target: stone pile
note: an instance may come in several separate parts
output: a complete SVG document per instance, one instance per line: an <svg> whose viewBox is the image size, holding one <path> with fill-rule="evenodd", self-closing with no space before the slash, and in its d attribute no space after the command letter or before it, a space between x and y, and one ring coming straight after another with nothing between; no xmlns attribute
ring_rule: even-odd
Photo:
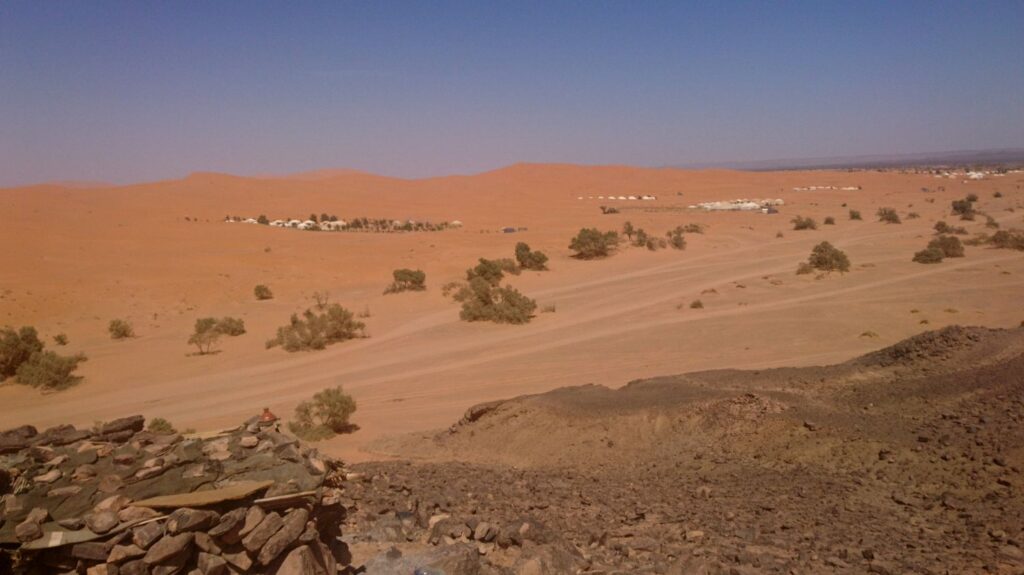
<svg viewBox="0 0 1024 575"><path fill-rule="evenodd" d="M341 503L343 474L339 463L300 445L297 440L256 418L235 429L201 437L146 431L143 416L132 416L83 430L65 424L41 432L28 425L0 433L0 573L84 573L90 575L177 575L226 575L230 573L333 574L350 569L347 545L339 539L346 508Z"/></svg>

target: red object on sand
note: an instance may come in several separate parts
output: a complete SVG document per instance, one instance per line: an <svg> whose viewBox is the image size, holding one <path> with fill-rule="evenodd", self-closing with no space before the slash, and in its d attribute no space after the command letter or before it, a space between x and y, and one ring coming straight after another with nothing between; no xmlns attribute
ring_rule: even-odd
<svg viewBox="0 0 1024 575"><path fill-rule="evenodd" d="M271 423L277 421L279 418L270 411L269 408L264 408L262 415L260 417L260 422L267 423Z"/></svg>

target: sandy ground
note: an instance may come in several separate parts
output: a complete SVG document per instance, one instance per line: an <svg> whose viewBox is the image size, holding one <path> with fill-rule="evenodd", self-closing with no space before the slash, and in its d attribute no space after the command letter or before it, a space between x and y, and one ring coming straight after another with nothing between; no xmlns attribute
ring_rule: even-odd
<svg viewBox="0 0 1024 575"><path fill-rule="evenodd" d="M913 174L829 171L756 173L542 165L520 165L473 176L404 181L353 172L325 172L269 180L200 173L181 180L112 188L43 186L1 190L0 325L35 325L47 339L63 331L72 342L64 349L89 356L79 371L86 379L69 391L45 395L9 381L0 385L0 429L19 424L89 423L134 413L168 418L180 428L206 429L234 423L266 406L283 416L319 389L340 384L356 398L358 432L325 442L323 449L354 461L374 457L362 448L382 436L448 426L474 403L587 382L617 387L632 379L704 369L815 365L845 360L926 330L954 323L1009 328L1023 320L1024 257L1020 253L968 246L967 257L927 266L910 262L913 252L923 248L940 218L982 233L985 221L958 222L948 215L949 202L973 191L981 197L978 206L1006 227L1024 228L1024 174L965 182ZM528 272L507 282L556 312L539 314L529 326L460 323L457 306L441 296L440 285L457 279L480 257L510 257L518 240L550 255L550 272ZM311 305L314 290L355 311L368 310L368 337L307 354L264 349L264 343L293 313ZM221 222L225 215L303 218L323 211L347 219L356 216L464 221L464 229L414 234L317 233ZM686 251L627 248L601 262L572 260L567 242L584 225L617 230L627 220L657 236L681 223L704 223L706 234L689 236ZM216 355L194 356L186 342L196 318L210 315L243 317L249 333L223 341ZM822 239L846 251L854 264L851 273L818 279L793 272ZM693 202L740 198L784 198L781 215L686 211ZM424 268L430 289L424 293L380 294L398 267ZM105 326L114 317L132 320L138 338L110 341ZM838 221L814 231L793 231L788 219L797 214ZM655 202L609 202L577 196L656 194ZM905 219L899 226L877 222L874 213L879 206L895 207ZM858 191L792 191L793 186L863 186ZM251 294L255 283L269 284L276 298L258 303ZM619 215L601 215L601 204L624 208ZM861 210L865 221L848 221L848 208ZM503 225L528 228L516 234L498 233ZM688 308L695 298L703 301L704 309Z"/></svg>

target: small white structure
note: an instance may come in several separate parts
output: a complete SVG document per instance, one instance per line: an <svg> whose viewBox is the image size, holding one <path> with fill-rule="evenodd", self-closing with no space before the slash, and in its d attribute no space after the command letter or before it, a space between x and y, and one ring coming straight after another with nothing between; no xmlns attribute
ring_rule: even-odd
<svg viewBox="0 0 1024 575"><path fill-rule="evenodd" d="M641 195L641 200L648 201L652 201L657 199L656 196L650 195L643 195L642 197Z"/></svg>
<svg viewBox="0 0 1024 575"><path fill-rule="evenodd" d="M257 224L258 222L256 219L252 218L248 218L242 221L245 223L250 224Z"/></svg>
<svg viewBox="0 0 1024 575"><path fill-rule="evenodd" d="M464 223L459 220L453 220L448 224L452 227L462 227Z"/></svg>

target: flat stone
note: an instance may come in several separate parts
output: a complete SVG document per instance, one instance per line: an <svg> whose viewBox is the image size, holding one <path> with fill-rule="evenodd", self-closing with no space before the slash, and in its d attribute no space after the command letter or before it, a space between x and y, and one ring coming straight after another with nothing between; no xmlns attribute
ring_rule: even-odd
<svg viewBox="0 0 1024 575"><path fill-rule="evenodd" d="M82 542L72 546L71 551L71 555L76 558L96 562L106 562L111 549L105 543L97 542Z"/></svg>
<svg viewBox="0 0 1024 575"><path fill-rule="evenodd" d="M208 533L200 531L195 533L195 542L197 547L208 554L218 555L222 554L222 550L220 547Z"/></svg>
<svg viewBox="0 0 1024 575"><path fill-rule="evenodd" d="M239 445L245 448L252 448L257 446L259 441L257 437L249 435L251 436L243 436L239 441Z"/></svg>
<svg viewBox="0 0 1024 575"><path fill-rule="evenodd" d="M131 499L122 495L114 495L104 499L97 504L92 510L96 513L110 511L116 514L126 507L131 503Z"/></svg>
<svg viewBox="0 0 1024 575"><path fill-rule="evenodd" d="M119 566L119 575L145 575L148 573L149 569L146 563L142 559L130 561Z"/></svg>
<svg viewBox="0 0 1024 575"><path fill-rule="evenodd" d="M124 482L118 475L106 475L101 478L97 487L98 491L105 493L115 493L124 488Z"/></svg>
<svg viewBox="0 0 1024 575"><path fill-rule="evenodd" d="M166 531L170 534L174 534L193 531L204 531L215 525L219 522L220 516L215 512L211 511L186 508L182 508L171 513L166 523Z"/></svg>
<svg viewBox="0 0 1024 575"><path fill-rule="evenodd" d="M241 573L248 573L253 564L252 560L245 551L240 551L232 553L225 552L222 556L229 564L237 568Z"/></svg>
<svg viewBox="0 0 1024 575"><path fill-rule="evenodd" d="M83 519L79 517L72 517L74 518L69 518L57 520L57 524L62 527L66 529L76 531L81 529L86 525Z"/></svg>
<svg viewBox="0 0 1024 575"><path fill-rule="evenodd" d="M117 565L106 563L92 566L86 569L86 575L119 575L120 571Z"/></svg>
<svg viewBox="0 0 1024 575"><path fill-rule="evenodd" d="M121 522L129 523L133 523L147 519L151 519L160 516L159 512L151 508L134 506L129 506L118 512L118 517Z"/></svg>
<svg viewBox="0 0 1024 575"><path fill-rule="evenodd" d="M252 506L247 511L240 533L243 537L247 535L261 523L265 517L265 513L259 506Z"/></svg>
<svg viewBox="0 0 1024 575"><path fill-rule="evenodd" d="M101 435L124 431L131 431L133 434L140 431L144 428L145 419L141 414L117 419L106 423L101 426L100 431Z"/></svg>
<svg viewBox="0 0 1024 575"><path fill-rule="evenodd" d="M161 474L166 470L162 467L146 467L139 470L134 474L135 479L142 480L157 476Z"/></svg>
<svg viewBox="0 0 1024 575"><path fill-rule="evenodd" d="M261 564L268 565L295 542L305 529L309 515L307 509L299 508L291 511L284 518L281 527L268 540L262 547L257 558Z"/></svg>
<svg viewBox="0 0 1024 575"><path fill-rule="evenodd" d="M242 539L242 545L251 553L257 553L266 543L283 525L283 521L280 515L274 511L265 516L258 526Z"/></svg>
<svg viewBox="0 0 1024 575"><path fill-rule="evenodd" d="M75 468L72 474L72 480L76 482L82 482L89 481L96 477L97 474L94 465L90 464L82 464Z"/></svg>
<svg viewBox="0 0 1024 575"><path fill-rule="evenodd" d="M222 515L219 523L208 531L211 536L219 538L229 544L236 543L241 540L241 531L248 513L248 509L244 508L236 508Z"/></svg>
<svg viewBox="0 0 1024 575"><path fill-rule="evenodd" d="M166 535L151 546L148 550L143 560L146 564L151 565L169 562L175 558L187 553L192 545L193 541L193 533L182 533L175 535Z"/></svg>
<svg viewBox="0 0 1024 575"><path fill-rule="evenodd" d="M85 516L85 522L87 527L96 534L104 534L111 530L119 524L119 520L116 513L109 511L102 511L97 513L90 513Z"/></svg>
<svg viewBox="0 0 1024 575"><path fill-rule="evenodd" d="M147 549L158 539L163 535L163 527L158 523L154 522L141 526L137 527L133 530L132 541L135 545L143 549Z"/></svg>
<svg viewBox="0 0 1024 575"><path fill-rule="evenodd" d="M127 560L134 559L144 556L146 552L145 550L136 545L132 544L133 545L114 545L106 559L107 563L121 563Z"/></svg>
<svg viewBox="0 0 1024 575"><path fill-rule="evenodd" d="M204 552L199 552L197 560L197 569L204 575L223 575L227 573L228 567L227 562L222 558L212 554Z"/></svg>
<svg viewBox="0 0 1024 575"><path fill-rule="evenodd" d="M72 485L52 489L47 493L47 497L64 497L74 495L78 493L82 490L82 486Z"/></svg>
<svg viewBox="0 0 1024 575"><path fill-rule="evenodd" d="M34 481L38 483L45 484L53 483L55 481L61 478L63 474L60 469L52 469L52 470L34 477Z"/></svg>
<svg viewBox="0 0 1024 575"><path fill-rule="evenodd" d="M290 552L286 557L278 569L277 575L326 575L326 572L317 560L316 556L309 546L300 546Z"/></svg>
<svg viewBox="0 0 1024 575"><path fill-rule="evenodd" d="M33 521L26 520L18 524L15 528L15 535L18 540L22 542L29 542L40 538L44 535L40 524Z"/></svg>

